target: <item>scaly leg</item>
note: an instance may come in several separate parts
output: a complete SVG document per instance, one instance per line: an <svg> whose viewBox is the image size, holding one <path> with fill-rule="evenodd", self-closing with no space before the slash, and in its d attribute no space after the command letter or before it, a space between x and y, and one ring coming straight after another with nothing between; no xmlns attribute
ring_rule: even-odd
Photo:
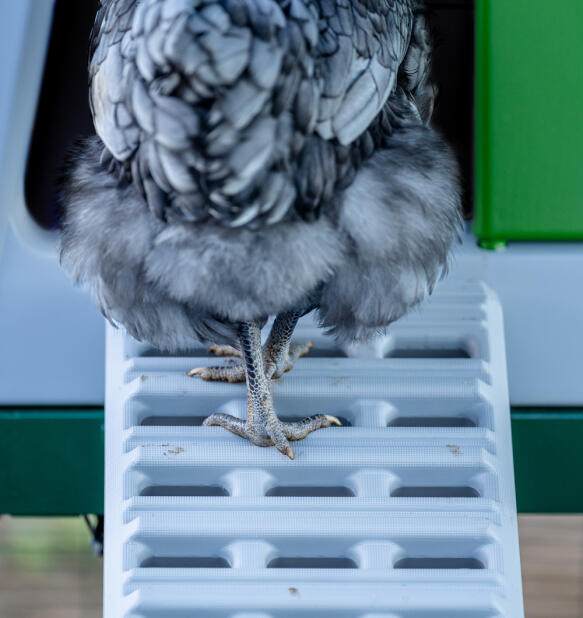
<svg viewBox="0 0 583 618"><path fill-rule="evenodd" d="M291 339L294 330L301 315L300 311L291 311L277 315L272 327L267 341L264 347L264 356L265 372L267 377L277 379L281 377L284 373L291 370L299 357L307 355L313 346L312 342L301 343L290 348Z"/></svg>
<svg viewBox="0 0 583 618"><path fill-rule="evenodd" d="M292 422L283 422L279 420L274 410L271 380L266 376L261 345L261 331L258 323L241 323L239 333L246 371L248 398L248 416L246 422L236 417L221 413L214 413L203 422L204 426L221 426L259 446L273 446L293 460L294 454L289 442L303 439L314 430L341 424L337 418L331 415L319 414Z"/></svg>
<svg viewBox="0 0 583 618"><path fill-rule="evenodd" d="M291 311L277 315L263 350L265 373L268 378L278 379L286 372L292 369L297 359L306 355L313 346L311 342L301 343L290 347L291 338L296 325L302 314L300 311ZM230 365L202 367L190 370L186 375L190 376L199 375L203 380L214 381L245 382L245 362L234 362ZM228 345L214 345L209 348L209 352L213 352L216 356L230 356L242 358L243 354L240 350Z"/></svg>

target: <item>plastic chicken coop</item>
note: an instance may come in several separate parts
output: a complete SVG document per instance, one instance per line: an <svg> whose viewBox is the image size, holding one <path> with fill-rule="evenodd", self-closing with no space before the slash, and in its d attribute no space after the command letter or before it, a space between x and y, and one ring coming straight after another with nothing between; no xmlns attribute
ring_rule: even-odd
<svg viewBox="0 0 583 618"><path fill-rule="evenodd" d="M297 447L297 459L292 466L272 450L249 449L234 437L199 426L202 417L217 409L242 414L244 394L239 385L210 385L186 378L185 369L209 361L203 349L186 357L165 357L117 332L107 332L107 360L103 319L82 291L73 289L59 267L55 175L70 140L90 132L85 73L88 34L97 2L25 0L0 6L0 174L0 335L4 360L0 377L0 513L36 515L102 513L106 504L106 616L163 618L193 616L253 618L311 616L386 618L519 618L522 614L515 511L583 512L580 442L583 437L583 382L581 375L583 292L583 186L580 181L583 123L579 107L583 84L576 51L582 51L583 3L564 0L559 13L540 0L430 1L437 45L433 70L441 93L435 122L457 149L464 172L467 231L448 280L430 302L395 325L386 338L356 352L336 349L306 319L296 335L316 342L315 351L274 387L279 413L291 417L324 410L342 417L346 427L318 432Z"/></svg>

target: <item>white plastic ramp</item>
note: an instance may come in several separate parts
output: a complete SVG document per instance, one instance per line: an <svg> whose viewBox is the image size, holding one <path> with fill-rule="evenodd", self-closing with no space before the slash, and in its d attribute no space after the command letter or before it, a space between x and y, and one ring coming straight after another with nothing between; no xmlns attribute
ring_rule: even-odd
<svg viewBox="0 0 583 618"><path fill-rule="evenodd" d="M294 445L296 459L292 462L272 448L258 448L220 428L199 426L207 415L218 410L245 417L246 386L207 382L184 375L189 368L218 362L200 350L187 357L167 357L109 327L107 335L105 580L104 618L523 618L522 599L502 314L497 298L481 283L444 284L428 303L391 327L390 334L369 346L342 352L306 317L297 329L296 340L311 339L317 346L275 385L275 404L280 417L297 418L319 411L343 418L345 427L320 430Z"/></svg>

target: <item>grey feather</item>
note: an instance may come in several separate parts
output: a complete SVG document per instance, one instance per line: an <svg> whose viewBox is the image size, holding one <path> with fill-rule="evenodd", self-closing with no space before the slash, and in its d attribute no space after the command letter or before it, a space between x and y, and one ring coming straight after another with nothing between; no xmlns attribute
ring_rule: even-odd
<svg viewBox="0 0 583 618"><path fill-rule="evenodd" d="M177 121L182 127L187 136L191 137L195 136L199 133L200 125L199 117L192 106L175 97L167 96L161 96L154 93L152 97L155 108L158 114L164 113L164 115L171 117Z"/></svg>
<svg viewBox="0 0 583 618"><path fill-rule="evenodd" d="M219 101L220 109L223 116L227 118L230 123L237 128L243 128L249 124L259 113L269 96L268 92L259 89L249 80L242 80L226 93L225 97Z"/></svg>
<svg viewBox="0 0 583 618"><path fill-rule="evenodd" d="M267 225L272 225L279 222L283 219L296 198L297 192L293 185L286 183L274 204L274 206L268 212L268 216L266 220Z"/></svg>
<svg viewBox="0 0 583 618"><path fill-rule="evenodd" d="M167 350L182 350L202 341L235 342L238 321L259 320L294 307L317 306L322 325L342 341L365 340L397 318L427 295L448 266L451 246L460 230L459 185L456 163L445 143L429 126L435 93L429 71L431 49L425 17L414 13L415 0L222 0L102 0L92 43L90 100L97 135L84 143L74 155L63 186L65 221L62 239L62 262L77 282L85 284L109 320L125 325L134 336Z"/></svg>
<svg viewBox="0 0 583 618"><path fill-rule="evenodd" d="M233 219L230 223L230 227L235 228L243 226L252 220L256 217L260 210L260 204L255 202L252 206L242 211L240 215Z"/></svg>
<svg viewBox="0 0 583 618"><path fill-rule="evenodd" d="M162 3L156 2L148 2L148 8L145 15L144 22L144 30L146 35L151 34L160 22L162 6Z"/></svg>
<svg viewBox="0 0 583 618"><path fill-rule="evenodd" d="M146 49L153 63L158 66L166 66L166 58L164 52L164 47L166 36L166 32L161 28L156 28L148 37L144 39L146 43Z"/></svg>
<svg viewBox="0 0 583 618"><path fill-rule="evenodd" d="M340 142L345 145L350 143L366 130L369 124L368 118L375 113L379 106L378 100L379 96L375 82L370 71L366 70L353 84L333 119L332 127Z"/></svg>
<svg viewBox="0 0 583 618"><path fill-rule="evenodd" d="M161 147L158 151L161 166L172 187L178 191L184 193L188 193L198 188L193 177L184 161L178 156L171 151Z"/></svg>
<svg viewBox="0 0 583 618"><path fill-rule="evenodd" d="M137 76L133 81L131 97L131 105L137 121L142 129L151 135L154 133L154 110L153 103L146 89L144 82Z"/></svg>
<svg viewBox="0 0 583 618"><path fill-rule="evenodd" d="M454 157L442 140L430 129L414 128L394 133L390 150L379 150L365 166L345 194L339 218L339 226L349 237L350 256L332 278L323 286L319 309L321 324L342 341L361 341L372 337L423 299L446 271L450 260L449 253L461 229L459 181Z"/></svg>
<svg viewBox="0 0 583 618"><path fill-rule="evenodd" d="M134 39L138 39L142 36L144 32L146 11L148 10L148 2L140 2L134 12L132 23L132 32ZM174 4L174 1L165 3L165 8L169 8L169 6ZM112 18L115 16L115 12L111 11ZM102 37L101 42L105 42L107 40Z"/></svg>
<svg viewBox="0 0 583 618"><path fill-rule="evenodd" d="M166 37L164 52L168 58L176 59L178 66L180 66L187 76L191 75L195 72L196 67L204 56L200 48L192 36L186 36L185 32L188 22L188 14L182 14L175 20Z"/></svg>
<svg viewBox="0 0 583 618"><path fill-rule="evenodd" d="M211 66L221 79L216 83L226 84L232 83L239 77L248 63L250 43L251 39L249 30L235 27L227 34L223 34L215 30L207 31L198 38L199 45L209 54ZM212 83L216 82L206 79Z"/></svg>
<svg viewBox="0 0 583 618"><path fill-rule="evenodd" d="M379 71L380 65L374 57L367 68L349 88L345 97L333 120L333 129L340 142L345 145L351 143L367 129L370 123L369 118L376 115L383 106L391 91L396 75L387 71Z"/></svg>
<svg viewBox="0 0 583 618"><path fill-rule="evenodd" d="M298 90L295 106L295 118L299 129L308 134L312 133L317 119L318 110L317 106L318 92L317 87L312 80L306 80L302 81Z"/></svg>
<svg viewBox="0 0 583 618"><path fill-rule="evenodd" d="M139 72L142 77L151 82L156 76L156 65L149 53L147 48L146 39L142 38L138 40L136 47L136 53L135 62Z"/></svg>
<svg viewBox="0 0 583 618"><path fill-rule="evenodd" d="M280 196L283 190L286 180L285 175L281 173L270 174L265 184L261 191L258 201L261 211L262 212L270 211L273 207Z"/></svg>
<svg viewBox="0 0 583 618"><path fill-rule="evenodd" d="M179 151L189 147L191 143L192 136L197 134L195 117L189 116L192 121L189 128L185 127L185 123L181 122L181 117L168 112L158 106L154 108L154 129L153 133L156 140L163 146L171 150Z"/></svg>
<svg viewBox="0 0 583 618"><path fill-rule="evenodd" d="M206 135L206 149L208 154L212 157L222 157L228 154L238 142L240 138L240 133L238 129L226 122L220 122Z"/></svg>
<svg viewBox="0 0 583 618"><path fill-rule="evenodd" d="M245 138L230 155L228 160L231 168L237 176L254 176L256 172L264 167L274 147L275 127L276 124L274 118L264 118L253 125L253 130L248 132Z"/></svg>
<svg viewBox="0 0 583 618"><path fill-rule="evenodd" d="M283 50L272 42L268 43L256 37L253 43L249 64L249 69L251 76L256 84L262 88L269 90L273 87L280 73L283 54Z"/></svg>
<svg viewBox="0 0 583 618"><path fill-rule="evenodd" d="M338 50L339 46L338 38L336 34L330 29L326 27L320 34L317 45L318 52L323 56L330 56Z"/></svg>
<svg viewBox="0 0 583 618"><path fill-rule="evenodd" d="M161 149L160 145L151 139L145 143L144 156L148 170L156 184L167 194L173 191L173 187L171 183L168 179L165 173L160 160L159 152Z"/></svg>
<svg viewBox="0 0 583 618"><path fill-rule="evenodd" d="M178 15L189 12L196 3L191 0L166 0L162 3L161 14L162 19L167 20L174 20Z"/></svg>
<svg viewBox="0 0 583 618"><path fill-rule="evenodd" d="M286 171L288 184L313 188L299 191L286 216L316 217L322 205L314 202L331 199L335 190L321 180L323 169L334 170L336 159L335 149L320 149L329 159L321 162L312 170L302 166L302 151L310 136L353 146L356 154L350 159L355 167L362 159L356 140L376 122L376 117L391 93L412 32L413 0L379 0L379 5L361 5L368 0L297 0L281 5L276 0L178 0L170 2L158 0L104 0L101 10L101 28L96 31L90 68L92 105L96 130L114 156L121 162L138 156L141 164L130 168L144 171L145 176L165 176L171 187L165 198L172 213L182 211L190 199L197 204L189 210L200 209L200 199L193 194L194 187L207 186L214 199L208 201L209 213L231 227L234 221L253 226L273 220L263 207L257 213L254 204L266 175ZM253 149L248 142L265 116L294 118L294 128L281 135L274 156L254 138ZM148 172L148 154L138 152L151 136L162 147L152 162L157 171ZM241 174L241 153L258 158L245 164L245 174ZM118 118L112 109L112 101L125 105ZM177 170L166 169L171 158L163 149L172 151ZM310 179L295 177L304 168ZM253 216L236 214L248 207ZM282 207L273 203L278 221ZM414 66L416 59L411 52L408 63ZM355 175L346 169L343 178ZM139 188L144 179L134 179ZM303 196L310 195L308 202L302 203Z"/></svg>
<svg viewBox="0 0 583 618"><path fill-rule="evenodd" d="M111 320L124 323L135 336L149 340L162 349L185 349L198 338L208 340L207 322L223 324L221 340L233 341L236 335L234 323L282 311L308 297L317 299L322 324L342 340L366 339L420 301L447 267L450 248L460 229L459 189L455 162L442 140L430 129L418 128L395 133L391 149L377 152L344 195L333 221L324 215L315 223L276 223L262 231L231 230L208 224L164 223L151 216L132 186L121 187L101 168L99 141L89 142L68 181L65 191L68 208L62 243L62 263L88 288Z"/></svg>
<svg viewBox="0 0 583 618"><path fill-rule="evenodd" d="M231 20L228 13L218 4L210 4L201 9L200 13L202 18L222 33L226 32L231 26Z"/></svg>
<svg viewBox="0 0 583 618"><path fill-rule="evenodd" d="M123 129L128 127L132 125L134 120L123 103L119 103L119 104L115 106L115 119L117 126Z"/></svg>
<svg viewBox="0 0 583 618"><path fill-rule="evenodd" d="M246 26L248 22L249 13L248 12L248 3L244 0L226 0L225 5L228 12L233 23L239 26Z"/></svg>

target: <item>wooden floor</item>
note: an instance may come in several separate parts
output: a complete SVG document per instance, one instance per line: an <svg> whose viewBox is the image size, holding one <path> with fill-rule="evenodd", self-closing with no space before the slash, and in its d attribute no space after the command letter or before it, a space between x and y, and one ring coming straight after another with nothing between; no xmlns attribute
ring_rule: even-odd
<svg viewBox="0 0 583 618"><path fill-rule="evenodd" d="M583 618L583 516L542 516L524 515L519 517L519 530L522 564L523 588L527 618Z"/></svg>
<svg viewBox="0 0 583 618"><path fill-rule="evenodd" d="M87 541L87 533L81 520L46 519L42 520L14 519L0 517L0 618L99 618L101 614L101 562L93 557ZM526 614L526 618L583 618L583 516L520 516L519 522Z"/></svg>
<svg viewBox="0 0 583 618"><path fill-rule="evenodd" d="M88 532L82 519L31 519L2 517L0 521L0 618L99 618L101 613L102 579L101 574L102 562L93 556L88 540Z"/></svg>

